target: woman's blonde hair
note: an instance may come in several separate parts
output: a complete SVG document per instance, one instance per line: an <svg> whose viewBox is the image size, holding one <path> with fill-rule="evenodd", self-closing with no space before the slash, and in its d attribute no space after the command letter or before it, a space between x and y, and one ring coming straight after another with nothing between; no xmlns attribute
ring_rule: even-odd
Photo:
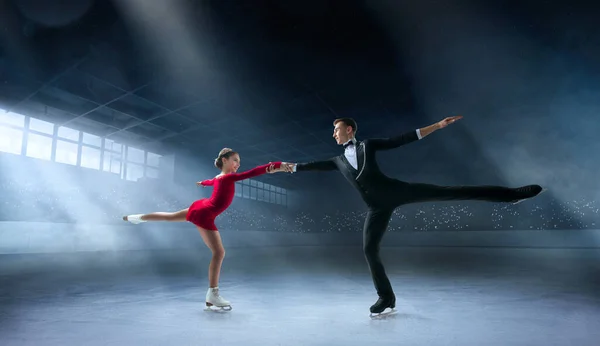
<svg viewBox="0 0 600 346"><path fill-rule="evenodd" d="M222 169L223 165L223 158L227 159L231 156L237 153L230 148L223 148L219 153L217 158L215 160L214 164L218 169Z"/></svg>

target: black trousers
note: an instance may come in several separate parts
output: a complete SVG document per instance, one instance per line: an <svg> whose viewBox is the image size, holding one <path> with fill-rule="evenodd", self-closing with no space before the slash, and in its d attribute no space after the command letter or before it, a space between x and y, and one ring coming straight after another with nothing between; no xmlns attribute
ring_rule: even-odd
<svg viewBox="0 0 600 346"><path fill-rule="evenodd" d="M493 202L510 202L524 197L516 189L498 186L441 186L429 184L399 182L390 187L389 193L381 197L381 203L370 205L364 225L363 232L363 248L377 293L381 297L390 297L394 295L393 290L380 257L380 244L386 231L393 212L399 206L411 203L440 201L461 200L479 200Z"/></svg>

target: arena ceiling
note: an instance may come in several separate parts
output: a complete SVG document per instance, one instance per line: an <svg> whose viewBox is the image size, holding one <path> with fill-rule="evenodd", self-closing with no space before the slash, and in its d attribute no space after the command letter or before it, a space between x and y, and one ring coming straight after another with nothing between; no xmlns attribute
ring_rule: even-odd
<svg viewBox="0 0 600 346"><path fill-rule="evenodd" d="M188 24L185 35L174 30L169 39L155 42L142 32L147 28L134 27L134 18L108 2L92 1L84 11L64 7L54 11L47 8L24 7L18 2L5 1L0 9L7 29L0 39L0 107L106 137L163 154L183 151L200 159L212 160L221 148L230 147L240 152L244 168L277 160L300 162L329 157L341 151L332 138L332 122L336 117L349 116L357 118L361 135L385 135L402 126L399 118L411 121L405 114L413 107L409 84L397 68L397 57L384 32L359 6L324 1L304 2L304 6L280 5L273 1L205 2L179 2L186 10ZM273 177L279 186L292 187L302 176ZM189 50L181 50L181 46L193 49L193 57L185 57ZM156 18L158 26L170 18ZM66 17L70 12L78 15L75 19ZM193 37L186 44L182 36Z"/></svg>

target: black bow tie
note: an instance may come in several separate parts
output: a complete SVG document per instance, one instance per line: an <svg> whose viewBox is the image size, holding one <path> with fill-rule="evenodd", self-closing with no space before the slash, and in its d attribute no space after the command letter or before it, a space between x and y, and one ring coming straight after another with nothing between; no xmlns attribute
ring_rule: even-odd
<svg viewBox="0 0 600 346"><path fill-rule="evenodd" d="M344 150L345 149L350 146L354 146L355 145L353 141L351 141L343 145Z"/></svg>

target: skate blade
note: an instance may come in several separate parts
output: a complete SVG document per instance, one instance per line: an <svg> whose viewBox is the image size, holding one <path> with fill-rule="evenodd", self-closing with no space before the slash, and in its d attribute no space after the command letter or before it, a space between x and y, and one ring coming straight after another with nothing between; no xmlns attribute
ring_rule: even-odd
<svg viewBox="0 0 600 346"><path fill-rule="evenodd" d="M203 310L208 311L220 312L225 311L230 311L232 310L232 306L231 305L223 306L215 306L214 304L206 302L206 308Z"/></svg>
<svg viewBox="0 0 600 346"><path fill-rule="evenodd" d="M547 191L547 188L543 188L542 191L535 196L530 198L521 199L514 202L511 204L515 205L519 204L529 199L538 197Z"/></svg>
<svg viewBox="0 0 600 346"><path fill-rule="evenodd" d="M370 313L370 318L373 319L384 319L392 315L395 315L397 312L398 311L394 309L396 308L385 308L387 309L380 313Z"/></svg>

